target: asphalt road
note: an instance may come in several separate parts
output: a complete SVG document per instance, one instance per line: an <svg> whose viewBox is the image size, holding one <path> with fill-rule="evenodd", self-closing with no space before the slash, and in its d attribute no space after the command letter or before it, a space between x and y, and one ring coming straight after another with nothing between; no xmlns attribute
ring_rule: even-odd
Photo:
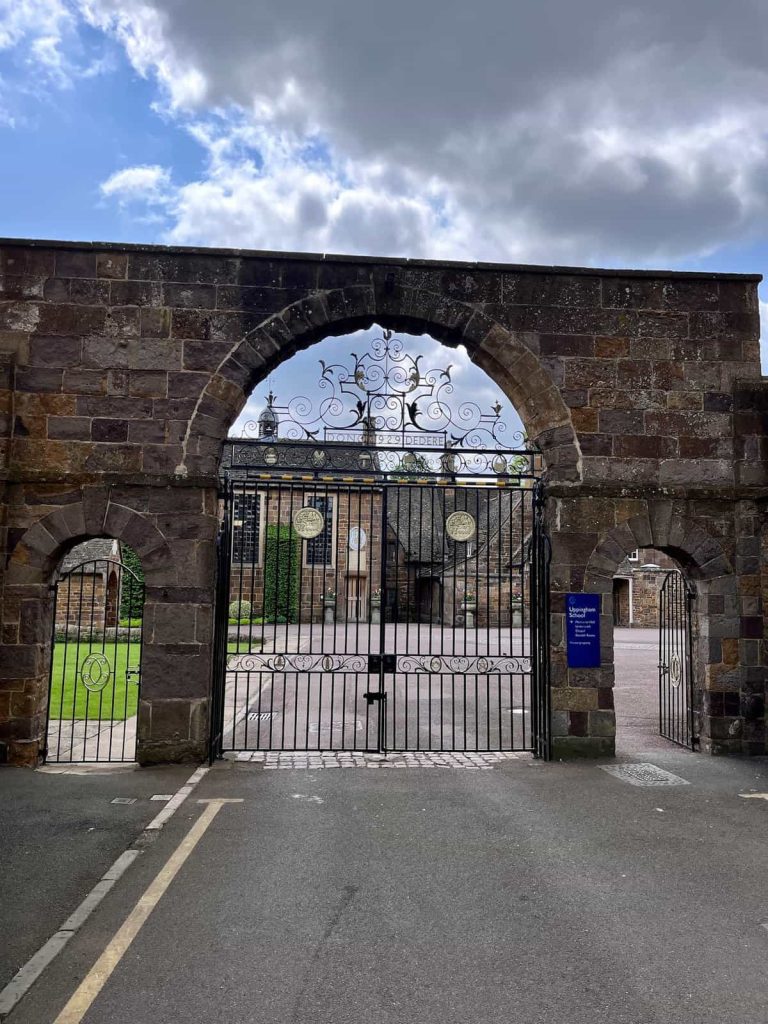
<svg viewBox="0 0 768 1024"><path fill-rule="evenodd" d="M267 771L252 765L222 765L212 771L13 1013L10 1024L50 1024L162 866L204 811L197 798L236 797L244 803L225 805L180 870L84 1018L86 1024L208 1024L212 1019L251 1024L353 1024L500 1022L520 1024L738 1024L764 1020L768 996L768 898L765 887L765 841L768 801L739 798L740 792L768 790L766 761L715 760L669 747L653 760L690 783L669 788L639 788L611 776L595 764L540 764L524 757L492 770L430 769Z"/></svg>
<svg viewBox="0 0 768 1024"><path fill-rule="evenodd" d="M159 874L203 821L210 797L243 800L223 806L167 888L82 1020L87 1024L201 1024L220 1019L246 1024L359 1024L499 1022L521 1024L740 1024L767 1019L768 897L764 882L768 799L743 799L740 794L768 793L768 759L714 759L673 746L657 736L655 631L616 631L617 760L603 765L648 761L684 779L687 785L644 788L613 777L597 763L541 764L524 755L488 770L449 768L267 770L259 765L222 764L213 769L113 889L7 1020L12 1024L51 1024ZM162 805L149 800L153 793L172 793L190 774L186 768L76 775L0 772L4 871L0 878L0 985L47 938ZM134 804L112 804L113 798L136 799Z"/></svg>
<svg viewBox="0 0 768 1024"><path fill-rule="evenodd" d="M191 774L190 766L172 766L140 770L132 766L102 766L93 768L53 769L34 772L25 769L3 768L0 772L0 858L0 989L8 982L19 967L46 941L117 858L138 836L163 805L150 799L153 795L173 793Z"/></svg>

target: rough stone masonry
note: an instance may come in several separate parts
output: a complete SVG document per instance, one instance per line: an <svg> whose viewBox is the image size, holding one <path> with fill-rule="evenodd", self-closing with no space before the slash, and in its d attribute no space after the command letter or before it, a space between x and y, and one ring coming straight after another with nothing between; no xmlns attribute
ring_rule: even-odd
<svg viewBox="0 0 768 1024"><path fill-rule="evenodd" d="M376 324L464 346L506 393L544 454L548 478L548 519L552 542L552 690L554 756L611 754L614 746L611 576L629 551L653 546L677 558L696 586L696 710L703 748L713 753L765 753L766 438L768 389L759 372L757 276L610 271L100 244L7 240L0 243L0 367L3 493L0 676L0 747L12 764L37 764L45 727L52 574L71 545L90 536L112 536L133 546L143 561L147 583L138 756L142 763L202 758L206 753L211 679L217 465L223 439L253 387L278 363L321 338ZM563 632L563 595L583 590L602 594L603 668L577 671L566 667Z"/></svg>

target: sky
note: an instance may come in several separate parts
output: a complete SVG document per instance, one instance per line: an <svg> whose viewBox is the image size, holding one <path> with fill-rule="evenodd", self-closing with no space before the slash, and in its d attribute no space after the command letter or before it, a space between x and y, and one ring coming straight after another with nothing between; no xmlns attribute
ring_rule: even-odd
<svg viewBox="0 0 768 1024"><path fill-rule="evenodd" d="M388 0L384 3L337 0L0 0L0 234L5 236L136 242L588 266L762 272L768 267L768 4L763 0L472 0Z"/></svg>

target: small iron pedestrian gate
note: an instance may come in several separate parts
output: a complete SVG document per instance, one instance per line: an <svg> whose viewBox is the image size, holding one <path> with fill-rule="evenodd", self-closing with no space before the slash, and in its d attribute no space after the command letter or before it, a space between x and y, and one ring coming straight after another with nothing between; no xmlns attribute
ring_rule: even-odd
<svg viewBox="0 0 768 1024"><path fill-rule="evenodd" d="M144 584L129 566L114 558L98 558L80 562L60 575L54 586L53 637L49 683L46 762L97 762L134 760L136 747L136 719L140 686L141 626L144 598Z"/></svg>
<svg viewBox="0 0 768 1024"><path fill-rule="evenodd" d="M693 713L694 696L691 617L694 594L692 586L681 571L673 570L667 573L660 590L659 613L659 729L660 735L678 744L695 749L698 745Z"/></svg>
<svg viewBox="0 0 768 1024"><path fill-rule="evenodd" d="M548 548L543 519L544 501L537 454L529 448L479 447L481 435L494 442L500 409L466 420L461 434L452 433L440 388L451 382L448 370L423 375L385 334L379 350L356 361L352 370L322 366L333 393L324 403L343 426L323 420L322 427L294 416L295 403L278 407L272 394L258 424L259 438L227 441L222 462L212 757L228 750L333 750L532 751L545 758L549 750L548 663ZM358 395L350 410L340 396ZM423 389L429 400L418 404Z"/></svg>

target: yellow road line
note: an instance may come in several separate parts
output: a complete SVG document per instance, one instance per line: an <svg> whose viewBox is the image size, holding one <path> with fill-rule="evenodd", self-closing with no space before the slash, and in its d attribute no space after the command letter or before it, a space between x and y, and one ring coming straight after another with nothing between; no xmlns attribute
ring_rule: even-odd
<svg viewBox="0 0 768 1024"><path fill-rule="evenodd" d="M54 1024L79 1024L155 907L224 804L244 802L240 800L217 798L202 801L206 806L199 818L179 844L139 900L125 921L112 938L101 955L55 1020Z"/></svg>

